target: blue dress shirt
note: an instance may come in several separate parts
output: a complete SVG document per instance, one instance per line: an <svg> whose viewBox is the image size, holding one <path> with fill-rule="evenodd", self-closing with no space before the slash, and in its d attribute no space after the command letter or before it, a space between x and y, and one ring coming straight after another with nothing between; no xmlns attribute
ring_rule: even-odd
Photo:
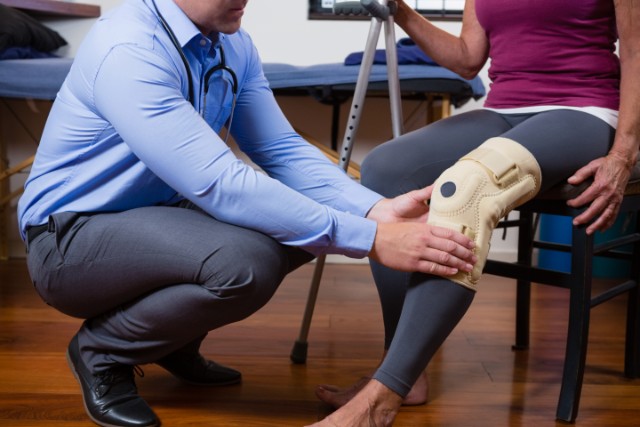
<svg viewBox="0 0 640 427"><path fill-rule="evenodd" d="M264 76L259 56L248 34L243 29L232 35L214 34L205 37L172 0L155 0L160 12L173 30L191 68L194 99L188 102L189 87L186 69L177 50L162 26L150 0L126 0L124 4L98 20L80 47L68 76L58 94L43 133L34 164L18 206L18 215L23 238L27 227L46 223L49 215L61 212L118 212L144 206L170 205L186 198L219 220L262 232L287 245L299 246L313 253L338 253L353 257L365 257L373 245L377 224L363 216L382 197L356 183L295 132L279 108ZM238 79L237 96L230 132L239 147L262 171L257 170L239 159L219 135L230 117L234 98L232 71ZM233 71L217 70L204 82L207 71L220 64L220 47L224 49L226 65Z"/></svg>

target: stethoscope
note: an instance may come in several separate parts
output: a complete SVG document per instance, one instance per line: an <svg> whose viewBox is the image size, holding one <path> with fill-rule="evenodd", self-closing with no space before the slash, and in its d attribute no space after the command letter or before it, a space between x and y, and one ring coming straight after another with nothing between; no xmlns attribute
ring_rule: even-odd
<svg viewBox="0 0 640 427"><path fill-rule="evenodd" d="M231 113L228 121L227 130L224 140L225 144L227 142L233 120L237 96L238 86L238 79L233 69L226 65L224 50L221 43L219 47L220 55L220 63L208 70L204 77L205 85L205 100L209 85L209 80L213 73L217 71L225 71L231 76L232 82L232 96L233 94ZM156 4L155 0L151 0L157 15L163 27L180 56L185 68L187 72L188 86L188 101L195 107L195 103L194 86L189 63L174 33L160 12Z"/></svg>

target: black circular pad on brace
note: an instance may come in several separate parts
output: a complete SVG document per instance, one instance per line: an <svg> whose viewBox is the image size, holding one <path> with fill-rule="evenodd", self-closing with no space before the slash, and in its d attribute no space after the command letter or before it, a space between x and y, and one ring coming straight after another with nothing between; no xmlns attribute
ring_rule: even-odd
<svg viewBox="0 0 640 427"><path fill-rule="evenodd" d="M456 185L455 183L451 181L447 181L441 186L440 191L443 197L452 197L456 192Z"/></svg>

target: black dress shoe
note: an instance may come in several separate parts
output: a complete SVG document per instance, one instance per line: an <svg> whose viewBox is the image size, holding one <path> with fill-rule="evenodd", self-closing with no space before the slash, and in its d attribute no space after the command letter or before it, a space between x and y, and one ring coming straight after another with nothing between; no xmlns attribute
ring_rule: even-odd
<svg viewBox="0 0 640 427"><path fill-rule="evenodd" d="M159 426L160 422L154 412L138 394L134 379L134 367L119 364L105 371L95 375L90 372L81 359L76 335L70 342L67 353L67 360L70 367L81 387L85 409L92 421L101 426L108 427L144 427Z"/></svg>
<svg viewBox="0 0 640 427"><path fill-rule="evenodd" d="M181 380L193 385L204 386L220 386L236 384L241 381L241 372L218 364L212 361L204 359L199 353L189 353L177 351L155 362Z"/></svg>

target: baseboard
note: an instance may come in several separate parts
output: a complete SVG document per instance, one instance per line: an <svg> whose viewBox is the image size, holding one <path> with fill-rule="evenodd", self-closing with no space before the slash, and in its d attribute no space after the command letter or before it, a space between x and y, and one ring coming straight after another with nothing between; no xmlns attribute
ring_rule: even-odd
<svg viewBox="0 0 640 427"><path fill-rule="evenodd" d="M516 262L517 260L517 253L514 251L491 251L489 254L489 259L498 261L509 262Z"/></svg>
<svg viewBox="0 0 640 427"><path fill-rule="evenodd" d="M368 264L368 258L357 259L351 258L341 255L335 255L331 254L326 256L325 263L340 264ZM514 262L517 260L517 256L516 252L512 251L494 251L489 254L489 258L495 260L507 262Z"/></svg>
<svg viewBox="0 0 640 427"><path fill-rule="evenodd" d="M369 262L368 257L363 258L359 259L352 258L341 255L330 254L326 256L325 263L338 264L368 264Z"/></svg>

